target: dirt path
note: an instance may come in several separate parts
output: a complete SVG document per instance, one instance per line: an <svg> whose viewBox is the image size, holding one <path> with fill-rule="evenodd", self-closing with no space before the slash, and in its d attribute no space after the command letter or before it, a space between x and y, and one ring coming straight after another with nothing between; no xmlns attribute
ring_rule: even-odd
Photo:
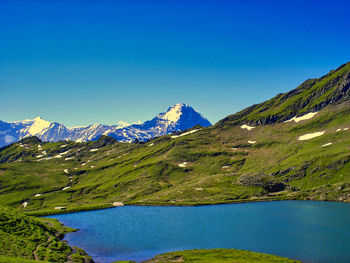
<svg viewBox="0 0 350 263"><path fill-rule="evenodd" d="M39 261L40 259L37 253L37 251L39 247L41 244L38 244L33 252L33 254L35 261ZM53 237L51 236L49 236L48 232L45 232L45 236L47 237L47 242L49 243L51 242Z"/></svg>

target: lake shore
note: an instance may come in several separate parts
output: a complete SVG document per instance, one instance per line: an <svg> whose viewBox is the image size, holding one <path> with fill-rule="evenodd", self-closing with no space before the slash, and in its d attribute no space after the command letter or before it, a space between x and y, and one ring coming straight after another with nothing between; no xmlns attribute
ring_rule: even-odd
<svg viewBox="0 0 350 263"><path fill-rule="evenodd" d="M200 263L211 262L227 262L247 263L251 262L268 263L272 263L276 262L283 263L301 263L301 261L296 260L284 257L277 256L270 254L253 252L248 250L234 249L194 249L192 250L187 250L171 252L164 253L156 256L151 259L141 262L144 263L149 263L172 262L196 262Z"/></svg>
<svg viewBox="0 0 350 263"><path fill-rule="evenodd" d="M197 206L220 205L232 204L253 203L261 202L282 201L309 201L332 202L336 202L343 203L348 201L330 200L318 200L306 198L289 198L286 196L276 196L272 197L257 199L247 199L231 200L208 202L156 202L158 201L152 202L141 201L137 202L126 202L121 206L152 206L157 207L161 206L168 207L190 207ZM23 213L33 216L43 216L64 214L80 212L85 211L89 211L105 209L116 207L113 203L109 203L105 204L101 204L89 205L73 207L69 207L65 209L59 210L51 209L47 209L32 211L27 211Z"/></svg>
<svg viewBox="0 0 350 263"><path fill-rule="evenodd" d="M297 200L299 199L270 198L266 198L262 199L253 199L245 200L247 199L237 200L222 201L208 202L160 202L127 202L123 203L123 206L152 206L157 207L161 206L176 207L176 206L187 207L199 206L216 205L235 204L246 203L265 202L274 201ZM77 207L73 207L60 210L51 209L47 209L32 211L27 211L23 213L33 216L42 216L63 214L79 212L85 211L89 211L105 209L116 207L112 202L107 204L88 205Z"/></svg>

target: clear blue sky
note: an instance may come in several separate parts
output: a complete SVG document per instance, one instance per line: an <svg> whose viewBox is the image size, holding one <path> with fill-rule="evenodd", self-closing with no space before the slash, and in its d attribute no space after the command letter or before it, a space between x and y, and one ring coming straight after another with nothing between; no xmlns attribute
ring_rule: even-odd
<svg viewBox="0 0 350 263"><path fill-rule="evenodd" d="M186 102L202 113L213 123L252 104L263 101L279 93L293 89L307 78L318 77L350 60L350 1L299 1L247 0L235 1L175 0L143 1L117 0L113 1L65 0L0 0L0 120L9 121L41 116L47 120L60 122L69 126L96 123L114 124L120 120L131 122L150 119L157 113L166 110L170 105L180 102Z"/></svg>

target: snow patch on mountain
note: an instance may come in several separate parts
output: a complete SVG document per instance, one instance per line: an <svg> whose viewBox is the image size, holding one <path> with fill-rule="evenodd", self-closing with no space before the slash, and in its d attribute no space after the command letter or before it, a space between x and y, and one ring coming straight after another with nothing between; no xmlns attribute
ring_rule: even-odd
<svg viewBox="0 0 350 263"><path fill-rule="evenodd" d="M167 112L159 114L158 117L159 118L164 120L168 120L170 122L176 123L180 118L182 114L182 109L184 106L187 107L189 106L186 104L177 104L169 108Z"/></svg>
<svg viewBox="0 0 350 263"><path fill-rule="evenodd" d="M308 113L302 116L298 117L296 117L296 116L286 121L285 122L285 123L294 121L295 122L297 123L301 121L310 119L314 117L318 112L312 112Z"/></svg>
<svg viewBox="0 0 350 263"><path fill-rule="evenodd" d="M316 132L307 134L300 136L299 136L298 140L302 140L301 141L312 139L320 136L324 134L326 132L324 131L319 131L321 132Z"/></svg>
<svg viewBox="0 0 350 263"><path fill-rule="evenodd" d="M132 125L130 123L126 122L121 120L121 121L118 122L118 125L121 127L126 127Z"/></svg>
<svg viewBox="0 0 350 263"><path fill-rule="evenodd" d="M28 130L28 133L32 135L40 134L43 130L49 127L51 123L42 119L40 118L42 117L36 117L33 121L33 123Z"/></svg>
<svg viewBox="0 0 350 263"><path fill-rule="evenodd" d="M245 124L239 127L242 129L247 129L249 131L255 128L256 127L249 126Z"/></svg>
<svg viewBox="0 0 350 263"><path fill-rule="evenodd" d="M187 132L185 132L179 135L174 135L170 137L172 138L176 138L184 136L190 134L194 133L198 131L199 131L199 129L195 129Z"/></svg>

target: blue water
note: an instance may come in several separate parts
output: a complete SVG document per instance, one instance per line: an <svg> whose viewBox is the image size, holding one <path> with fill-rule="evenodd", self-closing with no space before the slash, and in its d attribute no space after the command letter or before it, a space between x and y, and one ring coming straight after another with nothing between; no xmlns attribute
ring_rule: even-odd
<svg viewBox="0 0 350 263"><path fill-rule="evenodd" d="M201 248L232 248L243 249L289 257L307 262L350 262L350 203L342 203L307 201L280 201L276 202L267 202L191 207L157 207L127 206L101 210L51 216L68 226L80 229L78 232L67 234L65 238L70 245L83 248L93 257L96 262L112 262L118 260L131 260L140 261L148 259L160 253L179 250Z"/></svg>

